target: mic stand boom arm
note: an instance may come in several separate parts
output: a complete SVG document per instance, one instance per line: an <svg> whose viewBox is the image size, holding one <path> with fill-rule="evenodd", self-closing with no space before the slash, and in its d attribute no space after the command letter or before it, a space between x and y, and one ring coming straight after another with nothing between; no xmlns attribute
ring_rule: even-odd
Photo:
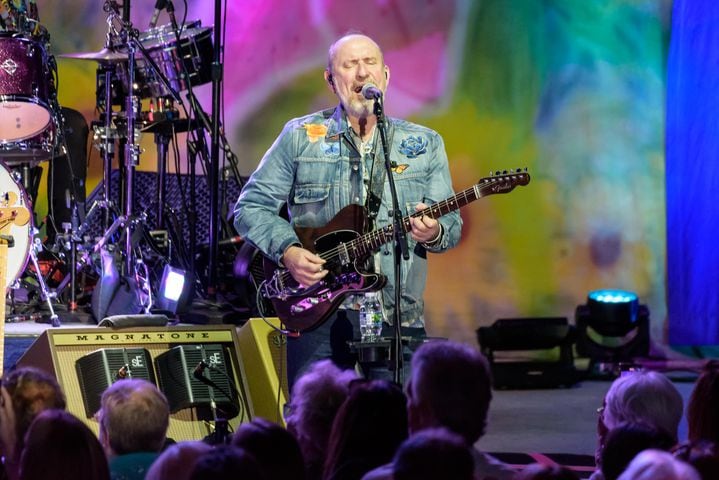
<svg viewBox="0 0 719 480"><path fill-rule="evenodd" d="M393 325L394 337L393 346L390 350L393 356L394 374L394 382L401 387L403 380L402 376L403 362L401 331L401 310L400 306L401 292L401 261L409 259L407 235L402 222L402 213L400 209L392 169L392 164L390 156L390 150L387 139L386 123L383 106L383 100L381 96L374 99L374 113L376 117L385 160L386 176L389 183L392 200L392 226L395 237L395 246L393 250L394 268L394 312Z"/></svg>

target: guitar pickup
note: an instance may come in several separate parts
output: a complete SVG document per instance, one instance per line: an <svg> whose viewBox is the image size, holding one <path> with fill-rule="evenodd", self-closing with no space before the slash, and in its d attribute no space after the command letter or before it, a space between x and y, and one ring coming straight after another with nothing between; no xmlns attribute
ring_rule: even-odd
<svg viewBox="0 0 719 480"><path fill-rule="evenodd" d="M350 258L346 243L340 243L338 246L338 252L339 258L341 265L348 265L350 262Z"/></svg>

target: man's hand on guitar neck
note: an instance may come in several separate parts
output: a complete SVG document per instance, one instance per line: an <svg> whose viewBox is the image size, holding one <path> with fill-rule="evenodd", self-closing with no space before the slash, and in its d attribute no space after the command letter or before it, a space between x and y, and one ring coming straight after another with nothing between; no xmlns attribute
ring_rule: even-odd
<svg viewBox="0 0 719 480"><path fill-rule="evenodd" d="M323 265L326 261L308 250L298 246L292 245L285 250L282 259L282 263L296 281L306 287L314 285L327 275L328 271L324 269Z"/></svg>
<svg viewBox="0 0 719 480"><path fill-rule="evenodd" d="M411 235L414 240L420 243L432 244L433 243L438 242L441 234L441 228L439 222L435 219L425 215L418 217L410 217L411 229ZM428 205L420 202L415 207L416 212L428 208Z"/></svg>

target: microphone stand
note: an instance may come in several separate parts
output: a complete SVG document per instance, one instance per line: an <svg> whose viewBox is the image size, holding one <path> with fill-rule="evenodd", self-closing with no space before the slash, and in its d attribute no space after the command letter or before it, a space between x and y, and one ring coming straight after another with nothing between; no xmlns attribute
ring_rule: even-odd
<svg viewBox="0 0 719 480"><path fill-rule="evenodd" d="M221 9L222 0L214 0L214 31L212 77L212 122L210 160L210 168L208 174L208 185L210 198L209 239L207 289L208 296L213 300L217 292L217 265L219 248L218 244L219 222L219 154L221 90L221 86L223 75L223 68L221 62L222 22Z"/></svg>
<svg viewBox="0 0 719 480"><path fill-rule="evenodd" d="M401 313L400 309L401 289L401 265L402 259L409 260L409 254L407 238L407 233L402 222L402 213L400 209L394 179L392 173L392 165L387 138L386 124L383 105L383 96L375 97L373 111L377 119L377 123L383 150L387 174L392 200L393 231L395 235L395 247L393 251L395 284L394 293L395 302L393 327L394 335L393 348L389 349L393 353L394 379L396 384L401 386L403 381L403 357L401 331Z"/></svg>

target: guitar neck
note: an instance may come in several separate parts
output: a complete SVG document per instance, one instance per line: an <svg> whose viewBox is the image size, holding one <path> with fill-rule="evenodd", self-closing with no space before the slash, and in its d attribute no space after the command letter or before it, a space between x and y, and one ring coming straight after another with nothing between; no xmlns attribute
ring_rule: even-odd
<svg viewBox="0 0 719 480"><path fill-rule="evenodd" d="M6 285L8 246L7 242L3 240L0 240L0 291L3 295L0 301L0 376L2 376L4 371L4 357L5 335L6 301L7 292Z"/></svg>

